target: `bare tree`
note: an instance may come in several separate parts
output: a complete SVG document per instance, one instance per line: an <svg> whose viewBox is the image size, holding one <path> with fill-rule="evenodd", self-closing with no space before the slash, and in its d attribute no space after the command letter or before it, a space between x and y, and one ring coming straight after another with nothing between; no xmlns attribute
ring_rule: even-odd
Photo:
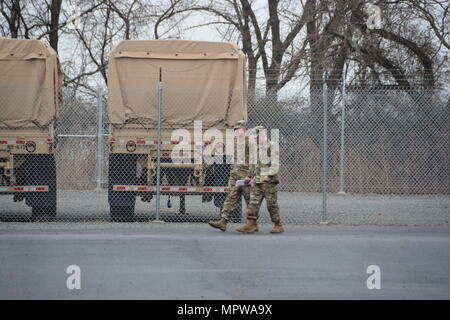
<svg viewBox="0 0 450 320"><path fill-rule="evenodd" d="M21 5L20 0L0 0L0 10L1 14L6 21L9 30L2 30L3 35L8 35L12 38L17 38L19 34L19 31L21 23L21 18L20 14L22 10L22 6ZM3 25L2 28L3 29Z"/></svg>
<svg viewBox="0 0 450 320"><path fill-rule="evenodd" d="M320 96L322 84L326 82L331 90L337 90L341 82L344 65L349 64L349 81L406 86L417 83L419 74L421 84L431 87L438 83L448 62L447 53L442 52L441 47L448 48L449 2L442 0L384 0L376 2L383 10L384 22L381 29L368 30L365 23L367 16L364 10L365 0L315 0L268 0L264 3L253 0L191 0L152 1L148 0L95 0L56 0L40 1L0 0L0 32L4 36L38 39L47 39L56 51L63 41L66 50L69 42L79 56L74 59L62 59L68 75L66 85L82 85L88 87L98 73L106 83L107 57L113 46L121 39L160 38L176 34L182 37L181 22L192 14L201 14L206 19L188 28L214 27L225 40L239 42L248 60L248 90L250 98L254 98L260 75L264 85L266 95L272 95L276 98L280 90L297 79L308 81L311 90ZM82 27L78 29L68 28L73 18L68 16L64 8L68 3L82 8L78 18L82 20Z"/></svg>
<svg viewBox="0 0 450 320"><path fill-rule="evenodd" d="M443 0L399 0L395 1L382 1L387 5L392 5L408 7L414 11L416 15L429 24L435 35L446 48L450 50L450 43L448 40L450 33L450 2Z"/></svg>
<svg viewBox="0 0 450 320"><path fill-rule="evenodd" d="M158 17L154 25L154 35L155 39L159 39L159 36L158 29L160 25L163 21L171 19L175 14L175 11L177 7L181 2L181 0L170 0L170 4L168 8Z"/></svg>
<svg viewBox="0 0 450 320"><path fill-rule="evenodd" d="M77 70L73 70L73 75L66 80L65 84L75 87L81 87L85 90L95 93L93 88L94 84L87 79L93 79L97 73L101 76L101 82L107 85L107 74L108 56L113 47L121 40L139 39L143 35L150 35L149 26L154 26L153 30L161 29L162 22L170 19L170 10L176 10L177 6L181 5L181 0L171 2L170 9L165 9L162 5L152 1L144 0L123 1L119 0L114 1L110 0L106 0L98 7L96 11L86 16L82 24L82 28L74 30L70 33L81 46L80 52L81 56L81 63L77 65ZM181 14L177 19L182 19Z"/></svg>

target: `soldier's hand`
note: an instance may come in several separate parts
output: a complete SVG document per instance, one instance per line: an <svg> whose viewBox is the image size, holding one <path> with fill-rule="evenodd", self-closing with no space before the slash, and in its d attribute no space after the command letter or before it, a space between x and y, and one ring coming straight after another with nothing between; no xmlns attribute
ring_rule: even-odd
<svg viewBox="0 0 450 320"><path fill-rule="evenodd" d="M249 184L252 180L250 177L246 177L244 180L245 184Z"/></svg>
<svg viewBox="0 0 450 320"><path fill-rule="evenodd" d="M271 178L268 176L266 176L263 181L266 182L270 182Z"/></svg>

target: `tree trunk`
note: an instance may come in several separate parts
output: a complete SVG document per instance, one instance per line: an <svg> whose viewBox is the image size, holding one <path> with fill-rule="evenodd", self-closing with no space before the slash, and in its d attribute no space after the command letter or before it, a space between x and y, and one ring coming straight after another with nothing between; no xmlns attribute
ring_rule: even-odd
<svg viewBox="0 0 450 320"><path fill-rule="evenodd" d="M52 0L50 7L50 12L51 16L50 23L50 28L51 32L49 34L49 38L50 46L56 51L58 51L59 31L58 27L59 25L59 19L61 10L61 6L62 0Z"/></svg>

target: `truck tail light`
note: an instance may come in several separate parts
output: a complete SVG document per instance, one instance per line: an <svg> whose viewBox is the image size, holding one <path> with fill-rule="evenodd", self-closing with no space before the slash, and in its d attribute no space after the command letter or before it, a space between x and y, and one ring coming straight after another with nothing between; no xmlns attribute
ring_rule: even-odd
<svg viewBox="0 0 450 320"><path fill-rule="evenodd" d="M36 149L36 143L33 141L28 141L27 143L26 141L25 147L27 151L31 153L35 151Z"/></svg>

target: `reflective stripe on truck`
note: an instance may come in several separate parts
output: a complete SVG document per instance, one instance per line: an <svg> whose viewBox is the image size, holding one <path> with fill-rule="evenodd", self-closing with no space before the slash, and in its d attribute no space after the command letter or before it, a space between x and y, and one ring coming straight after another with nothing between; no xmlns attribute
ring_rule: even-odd
<svg viewBox="0 0 450 320"><path fill-rule="evenodd" d="M0 186L0 192L43 192L47 192L49 191L49 187L47 186Z"/></svg>
<svg viewBox="0 0 450 320"><path fill-rule="evenodd" d="M24 144L27 142L24 140L0 140L0 144L7 145L17 145ZM53 139L47 139L47 141L38 141L32 140L37 144L44 144L53 142Z"/></svg>
<svg viewBox="0 0 450 320"><path fill-rule="evenodd" d="M228 187L224 187L196 186L198 187L192 186L185 187L183 186L161 186L160 189L161 192L175 192L198 193L221 193L230 191ZM131 185L113 185L113 191L134 191L155 192L157 188L153 186Z"/></svg>
<svg viewBox="0 0 450 320"><path fill-rule="evenodd" d="M185 145L208 145L213 143L210 141L199 142L191 141L161 141L161 143L159 144L166 145L178 145L176 144ZM135 143L139 145L157 145L159 141L155 140L137 140ZM112 138L111 137L110 142L116 142L124 144L128 142L130 140L128 140Z"/></svg>

